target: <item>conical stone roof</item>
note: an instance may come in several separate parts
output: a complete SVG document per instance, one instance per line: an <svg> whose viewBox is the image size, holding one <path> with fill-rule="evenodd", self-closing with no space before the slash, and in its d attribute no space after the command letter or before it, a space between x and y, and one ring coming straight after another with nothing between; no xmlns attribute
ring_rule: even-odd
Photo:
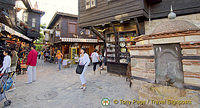
<svg viewBox="0 0 200 108"><path fill-rule="evenodd" d="M196 30L200 30L200 28L193 24L187 21L183 20L170 20L161 22L159 25L157 25L151 34L151 35L158 34L172 33L179 32L191 31Z"/></svg>

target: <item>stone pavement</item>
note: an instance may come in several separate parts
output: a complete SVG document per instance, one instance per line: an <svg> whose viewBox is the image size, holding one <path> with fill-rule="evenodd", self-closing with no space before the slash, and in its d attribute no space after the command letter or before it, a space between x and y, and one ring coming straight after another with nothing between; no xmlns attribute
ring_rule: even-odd
<svg viewBox="0 0 200 108"><path fill-rule="evenodd" d="M200 108L200 91L186 90L184 91L185 93L182 98L177 97L180 93L178 89L171 87L163 87L159 85L152 84L141 81L136 80L132 80L133 84L130 89L129 84L124 77L121 77L116 75L110 74L105 71L103 71L101 75L99 73L95 75L92 71L92 66L89 67L86 73L87 87L86 91L83 91L79 88L81 84L79 79L79 75L75 74L75 67L70 68L66 68L61 71L57 71L57 65L48 63L46 63L43 65L39 64L37 68L37 81L31 84L24 84L27 80L27 75L18 75L16 79L17 79L16 86L16 90L7 93L8 98L13 101L9 108L102 108L101 100L104 98L110 99L110 105L105 108L165 108L170 108L174 107L178 108L188 108L186 107L195 108ZM162 100L167 99L179 100L186 97L186 100L192 100L192 105L181 105L181 107L177 104L173 105L165 105ZM2 107L4 101L0 102L0 107ZM133 99L137 100L136 103L133 104ZM117 101L117 104L113 103ZM162 103L164 105L158 105ZM155 102L157 100L160 102ZM155 100L153 103L153 99Z"/></svg>
<svg viewBox="0 0 200 108"><path fill-rule="evenodd" d="M43 67L41 64L37 67L37 81L31 84L24 84L27 80L27 75L18 75L16 79L17 80L16 85L16 90L7 93L8 98L13 101L10 108L102 108L101 102L102 98L109 98L112 102L114 98L115 99L129 99L137 98L137 94L129 88L128 83L124 80L126 78L108 74L106 71L103 71L101 75L99 73L95 75L92 71L92 66L89 67L86 73L87 87L86 91L79 90L80 84L79 76L75 72L75 67L70 68L66 68L61 71L57 71L57 66L54 64L45 63ZM113 103L109 107L115 108L124 107L128 107L125 105L116 105ZM2 107L4 101L0 102L0 107Z"/></svg>

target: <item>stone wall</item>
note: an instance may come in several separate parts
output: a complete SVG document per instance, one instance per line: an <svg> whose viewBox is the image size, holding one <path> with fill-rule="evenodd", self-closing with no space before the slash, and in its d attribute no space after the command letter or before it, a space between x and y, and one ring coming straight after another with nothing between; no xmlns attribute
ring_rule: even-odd
<svg viewBox="0 0 200 108"><path fill-rule="evenodd" d="M200 61L198 57L200 57L200 32L193 32L189 33L185 32L186 33L176 33L172 34L160 35L152 37L148 36L144 36L137 42L135 46L131 47L130 53L133 58L132 57L131 64L132 66L131 71L133 76L136 76L153 80L154 82L155 78L155 70L153 44L160 44L175 43L179 43L181 44L183 60L182 60L184 75L184 83L187 84L191 85L198 86L200 87Z"/></svg>
<svg viewBox="0 0 200 108"><path fill-rule="evenodd" d="M147 35L151 34L153 30L154 30L157 25L161 24L161 22L166 21L169 19L167 18L162 18L164 19L159 19L148 21L145 22L145 35ZM175 19L180 20L185 20L190 22L194 24L199 27L200 27L200 13L196 14L194 14L181 16L177 16L177 18Z"/></svg>
<svg viewBox="0 0 200 108"><path fill-rule="evenodd" d="M145 78L153 80L155 80L155 72L154 59L148 59L132 58L131 62L132 66L131 71L132 75L139 77Z"/></svg>
<svg viewBox="0 0 200 108"><path fill-rule="evenodd" d="M155 68L154 59L152 58L132 58L131 61L131 72L133 76L135 76L149 79L154 80L155 80ZM136 50L138 49L135 49L131 50L130 54L133 56L146 56L144 57L154 56L154 52L152 47L150 47L147 49L144 48L146 47Z"/></svg>
<svg viewBox="0 0 200 108"><path fill-rule="evenodd" d="M200 60L190 60L184 59L182 60L183 64L184 78L185 83L188 84L199 86L200 86ZM182 52L183 56L187 57L188 56L200 56L200 47L191 47L187 48L183 47L182 50Z"/></svg>

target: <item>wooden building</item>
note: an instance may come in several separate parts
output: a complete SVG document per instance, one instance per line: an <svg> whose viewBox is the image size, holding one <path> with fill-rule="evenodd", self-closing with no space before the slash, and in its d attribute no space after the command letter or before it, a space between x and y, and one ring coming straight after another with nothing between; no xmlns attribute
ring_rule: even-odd
<svg viewBox="0 0 200 108"><path fill-rule="evenodd" d="M135 37L146 34L151 33L158 23L154 25L154 20L159 20L167 17L168 13L169 15L171 5L172 5L175 13L179 16L183 16L191 14L198 14L200 7L199 0L183 0L179 1L175 0L79 0L79 25L81 28L85 28L89 29L105 42L107 47L107 52L108 72L117 73L123 75L130 74L130 67L127 65L130 64L130 60L129 47L134 45L135 43L133 40ZM120 72L117 70L122 70Z"/></svg>
<svg viewBox="0 0 200 108"><path fill-rule="evenodd" d="M3 57L3 50L8 49L14 48L17 50L21 49L23 47L28 47L33 41L39 37L40 27L40 19L44 12L40 11L39 10L35 8L31 8L30 4L28 0L0 0L0 43L0 63L2 63ZM20 19L18 16L19 11L23 12L22 17L24 19ZM22 4L21 5L21 7L19 7L18 3Z"/></svg>
<svg viewBox="0 0 200 108"><path fill-rule="evenodd" d="M44 14L44 12L39 10L36 8L32 8L29 1L27 0L0 0L0 18L1 18L0 22L10 27L16 31L21 33L26 36L34 40L38 38L39 37L40 27L40 22L41 18ZM21 20L19 17L18 19L18 13L22 12L21 16Z"/></svg>
<svg viewBox="0 0 200 108"><path fill-rule="evenodd" d="M50 29L49 34L50 34L49 37L50 37L49 42L52 43L53 48L52 49L54 52L56 49L60 49L65 55L65 58L72 59L76 54L79 55L79 49L83 47L87 49L87 53L90 54L91 54L96 47L100 48L102 41L101 41L98 39L97 39L96 35L91 32L87 29L80 29L78 23L78 16L76 15L65 13L60 12L56 12L48 26L47 29Z"/></svg>
<svg viewBox="0 0 200 108"><path fill-rule="evenodd" d="M17 0L15 8L16 12L17 13L15 14L22 13L21 19L19 18L16 19L16 25L15 29L21 32L25 35L34 40L38 39L40 35L39 33L40 31L40 27L41 17L46 13L38 9L37 2L36 2L35 6L31 6L30 2L28 1L30 0ZM23 5L25 6L20 6ZM18 4L22 4L20 5Z"/></svg>
<svg viewBox="0 0 200 108"><path fill-rule="evenodd" d="M0 23L4 23L5 24L13 27L14 25L15 27L15 9L14 11L15 4L15 0L0 0Z"/></svg>

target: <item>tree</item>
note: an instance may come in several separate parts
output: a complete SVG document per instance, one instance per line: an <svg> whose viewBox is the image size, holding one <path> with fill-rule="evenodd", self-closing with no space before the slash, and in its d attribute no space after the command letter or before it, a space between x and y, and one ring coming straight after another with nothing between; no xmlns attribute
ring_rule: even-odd
<svg viewBox="0 0 200 108"><path fill-rule="evenodd" d="M46 28L46 24L41 24L40 27L40 35L38 39L34 41L34 42L36 46L36 50L42 50L43 46L42 44L44 43L45 38L44 31Z"/></svg>

